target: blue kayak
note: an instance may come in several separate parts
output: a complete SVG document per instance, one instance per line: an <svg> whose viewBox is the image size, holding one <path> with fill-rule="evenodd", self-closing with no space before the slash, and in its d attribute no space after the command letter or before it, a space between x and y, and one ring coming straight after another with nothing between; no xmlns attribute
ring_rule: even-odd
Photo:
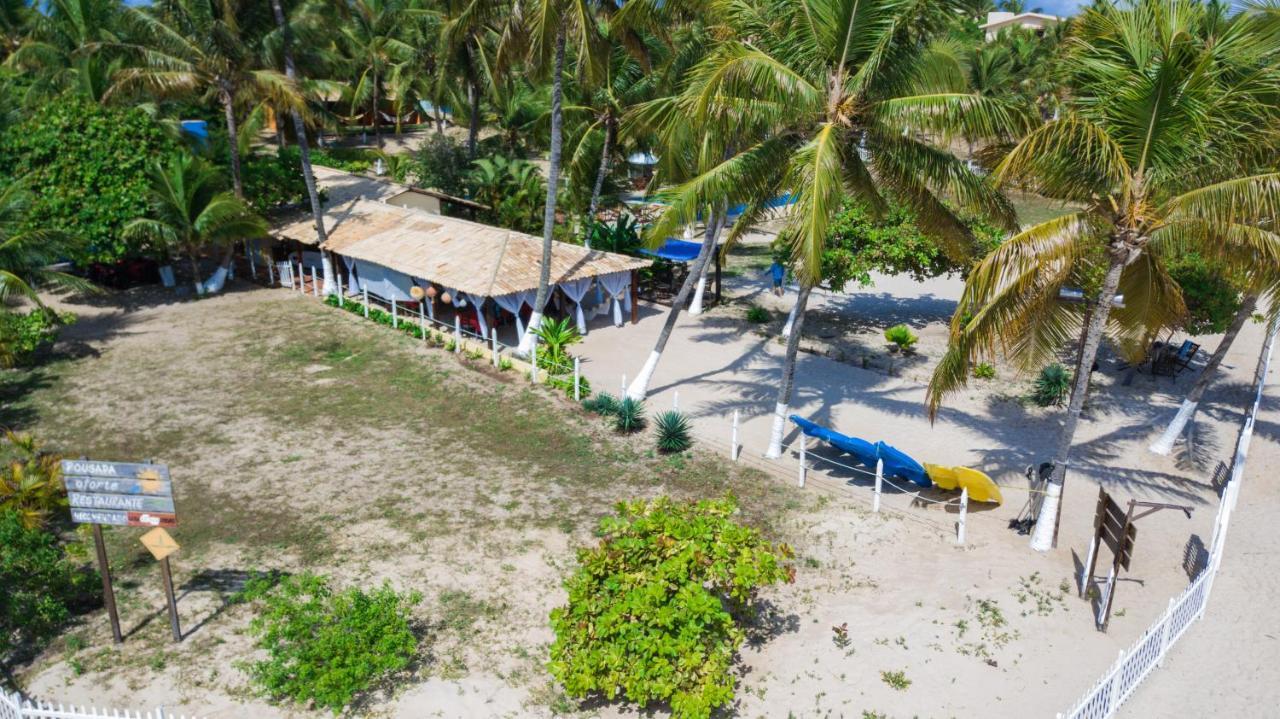
<svg viewBox="0 0 1280 719"><path fill-rule="evenodd" d="M885 475L891 477L897 477L910 481L923 488L929 488L933 485L923 466L900 450L899 450L881 441L876 444L879 457L883 462L883 470Z"/></svg>
<svg viewBox="0 0 1280 719"><path fill-rule="evenodd" d="M875 468L878 456L876 445L861 439L845 435L807 420L796 415L791 415L790 419L799 427L805 435L815 437L825 441L829 444L851 455L861 464L871 469Z"/></svg>

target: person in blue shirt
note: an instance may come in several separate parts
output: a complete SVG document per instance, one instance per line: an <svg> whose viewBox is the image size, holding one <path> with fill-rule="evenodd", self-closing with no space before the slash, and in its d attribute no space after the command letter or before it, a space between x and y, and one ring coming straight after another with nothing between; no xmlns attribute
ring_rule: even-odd
<svg viewBox="0 0 1280 719"><path fill-rule="evenodd" d="M770 273L772 281L772 290L775 295L779 296L783 296L783 285L786 274L786 270L783 264L775 258L768 271Z"/></svg>

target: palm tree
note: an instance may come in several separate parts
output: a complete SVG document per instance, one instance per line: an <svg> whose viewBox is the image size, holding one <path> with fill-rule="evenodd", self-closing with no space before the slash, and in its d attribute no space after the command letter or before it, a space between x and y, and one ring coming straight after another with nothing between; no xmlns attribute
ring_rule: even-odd
<svg viewBox="0 0 1280 719"><path fill-rule="evenodd" d="M149 217L136 219L125 226L124 233L127 237L151 240L164 253L185 253L189 259L197 294L204 294L204 285L199 278L199 255L203 250L228 247L237 240L266 236L266 221L252 212L244 201L231 192L225 191L225 180L219 169L201 158L184 151L180 151L154 162L150 172L151 213Z"/></svg>
<svg viewBox="0 0 1280 719"><path fill-rule="evenodd" d="M141 66L122 69L110 94L134 90L146 90L162 96L196 97L216 100L222 105L227 132L232 184L237 197L244 198L237 117L237 110L255 99L269 98L275 107L300 108L303 101L295 83L274 69L261 67L252 34L261 28L243 28L237 16L244 11L239 0L159 0L149 8L126 8L125 12L137 41L126 47L139 55Z"/></svg>
<svg viewBox="0 0 1280 719"><path fill-rule="evenodd" d="M306 132L306 127L301 111L295 108L290 111L298 145L302 172L317 234L317 247L323 248L327 238L322 209L310 157L310 150ZM274 18L281 35L282 52L287 80L297 86L299 82L293 50L294 41L292 27L286 19L280 0L271 0ZM334 292L335 283L332 262L328 252L322 249L322 263L324 278L324 291L326 295Z"/></svg>
<svg viewBox="0 0 1280 719"><path fill-rule="evenodd" d="M1027 187L1043 195L1083 205L1084 209L1023 230L985 257L971 272L953 321L950 348L935 371L927 398L933 415L946 394L965 383L971 363L1002 348L1028 368L1050 357L1084 325L1079 368L1053 459L1054 469L1032 539L1032 548L1046 552L1054 543L1059 503L1074 437L1088 392L1089 373L1106 330L1131 354L1144 353L1157 329L1170 325L1182 311L1181 294L1162 266L1161 256L1173 248L1188 248L1246 266L1280 263L1280 237L1265 225L1280 213L1280 173L1240 175L1238 160L1252 138L1267 136L1276 121L1276 108L1269 100L1276 69L1247 23L1233 23L1210 33L1202 32L1206 9L1190 0L1142 0L1131 8L1095 7L1083 13L1069 42L1071 109L1027 135L998 165L995 175L999 182ZM1078 305L1068 308L1057 300L1059 291L1084 263L1100 278L1084 322ZM1123 294L1123 307L1114 307L1117 294Z"/></svg>
<svg viewBox="0 0 1280 719"><path fill-rule="evenodd" d="M563 86L567 43L572 32L579 73L589 80L594 79L599 71L599 64L607 49L595 16L597 6L588 0L539 0L522 8L526 15L513 17L513 26L527 28L527 37L518 39L515 33L508 35L512 49L527 42L533 65L551 73L550 141L548 179L543 221L543 244L539 284L525 335L521 340L517 351L524 356L529 354L536 336L532 331L540 326L544 309L550 295L550 276L557 197L563 145Z"/></svg>
<svg viewBox="0 0 1280 719"><path fill-rule="evenodd" d="M481 102L484 95L482 83L485 66L493 66L487 56L490 52L489 39L496 34L495 29L506 10L505 0L442 0L440 10L441 28L438 37L439 42L436 86L439 98L445 96L444 86L451 84L454 78L460 75L464 86L467 105L465 112L468 122L467 150L470 158L475 159L481 122Z"/></svg>
<svg viewBox="0 0 1280 719"><path fill-rule="evenodd" d="M383 85L395 74L397 66L411 60L414 55L414 48L401 38L405 28L405 6L402 0L352 0L348 5L348 16L342 27L342 43L355 75L351 96L353 110L368 101L377 148L383 148L379 116L381 100L384 96Z"/></svg>
<svg viewBox="0 0 1280 719"><path fill-rule="evenodd" d="M780 235L788 245L801 287L781 379L767 456L779 456L794 383L795 358L808 297L821 278L821 259L829 222L849 195L880 212L886 205L883 193L890 192L914 210L923 228L957 255L968 253L973 240L962 222L934 193L945 191L956 203L1012 226L1013 208L962 162L925 139L956 136L991 137L1017 123L999 102L963 91L962 71L951 53L939 51L925 40L949 21L946 11L889 0L808 0L801 4L772 0L753 3L721 2L713 4L729 32L694 69L672 116L710 136L733 137L726 159L664 193L670 206L651 230L651 237L666 237L681 225L692 223L701 208L745 203L745 210L726 240L731 244L770 212L769 201L789 190L795 203Z"/></svg>
<svg viewBox="0 0 1280 719"><path fill-rule="evenodd" d="M23 181L19 179L0 186L0 307L17 298L25 298L40 307L44 307L36 288L42 286L50 286L79 291L93 290L94 286L81 278L53 269L54 264L75 250L77 240L61 231L46 229L32 229L25 224L31 200L30 192Z"/></svg>
<svg viewBox="0 0 1280 719"><path fill-rule="evenodd" d="M111 46L120 39L121 5L113 0L50 0L46 12L28 13L29 32L12 50L9 63L38 77L40 81L31 83L26 103L48 102L56 93L71 90L95 102L101 101L109 88L111 76L121 66L121 59ZM8 11L0 8L0 28L7 24Z"/></svg>

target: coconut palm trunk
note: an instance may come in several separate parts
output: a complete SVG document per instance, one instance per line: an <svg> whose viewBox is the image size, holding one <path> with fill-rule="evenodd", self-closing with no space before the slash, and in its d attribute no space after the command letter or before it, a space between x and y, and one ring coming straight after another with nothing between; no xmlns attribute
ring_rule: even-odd
<svg viewBox="0 0 1280 719"><path fill-rule="evenodd" d="M717 242L720 231L723 225L723 217L714 213L708 217L703 243L698 254L673 302L653 350L640 371L626 390L626 397L641 401L646 397L649 384L676 324L681 311L689 297L698 278L708 264Z"/></svg>
<svg viewBox="0 0 1280 719"><path fill-rule="evenodd" d="M1177 438L1189 424L1194 417L1199 402L1212 382L1217 371L1227 353L1247 320L1253 313L1256 307L1258 296L1253 294L1245 297L1240 308L1208 361L1197 377L1195 382L1178 411L1164 432L1149 448L1152 452L1163 455L1170 453Z"/></svg>
<svg viewBox="0 0 1280 719"><path fill-rule="evenodd" d="M602 153L589 204L589 210L587 215L588 227L587 240L589 244L591 226L595 225L598 207L604 181L608 173L610 165L610 157L616 132L616 127L612 116L607 116L604 121L604 133Z"/></svg>
<svg viewBox="0 0 1280 719"><path fill-rule="evenodd" d="M299 150L301 169L303 174L317 234L317 246L322 247L327 239L322 210L310 157L306 128L301 113L296 110L290 110ZM272 0L272 7L276 22L282 33L284 58L286 77L290 82L297 83L297 73L292 48L292 31L286 20L280 0ZM333 294L336 290L336 285L331 258L326 250L322 250L323 288L326 295Z"/></svg>
<svg viewBox="0 0 1280 719"><path fill-rule="evenodd" d="M481 89L478 75L475 70L469 49L467 55L467 97L469 106L468 117L468 132L467 143L468 157L473 160L477 154L480 120Z"/></svg>
<svg viewBox="0 0 1280 719"><path fill-rule="evenodd" d="M1073 380L1073 390L1053 459L1054 468L1045 490L1031 542L1032 549L1043 552L1048 551L1055 546L1061 500L1070 453L1088 390L1091 367L1096 358L1124 268L1136 255L1125 243L1112 242L1110 264L1088 324L1080 357L1079 368Z"/></svg>
<svg viewBox="0 0 1280 719"><path fill-rule="evenodd" d="M689 313L692 316L699 316L704 310L704 298L711 262L704 262L698 275L696 285L694 289L692 302L690 302Z"/></svg>
<svg viewBox="0 0 1280 719"><path fill-rule="evenodd" d="M241 162L238 141L238 124L235 116L233 88L225 84L219 93L224 110L224 117L228 135L228 144L231 174L235 195L240 199L244 200L244 191L242 179Z"/></svg>
<svg viewBox="0 0 1280 719"><path fill-rule="evenodd" d="M792 330L788 338L783 370L771 429L770 442L764 457L772 459L780 457L782 453L782 443L794 388L796 364L806 307L812 288L808 283L801 283L795 305L795 316Z"/></svg>
<svg viewBox="0 0 1280 719"><path fill-rule="evenodd" d="M372 95L372 128L375 139L375 144L378 149L382 149L383 143L380 131L379 112L379 103L380 99L379 86L379 79L376 70L373 74Z"/></svg>
<svg viewBox="0 0 1280 719"><path fill-rule="evenodd" d="M547 192L544 209L543 242L539 284L530 318L524 335L521 339L517 352L527 356L532 350L536 329L540 327L544 309L550 294L550 277L557 194L563 141L562 132L562 79L565 57L566 29L562 18L556 32L552 85L551 112L551 130Z"/></svg>

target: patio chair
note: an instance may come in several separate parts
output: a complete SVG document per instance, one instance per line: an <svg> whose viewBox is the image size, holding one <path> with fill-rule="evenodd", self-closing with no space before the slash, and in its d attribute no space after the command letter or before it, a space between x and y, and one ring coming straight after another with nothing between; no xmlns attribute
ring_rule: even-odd
<svg viewBox="0 0 1280 719"><path fill-rule="evenodd" d="M1175 374L1187 368L1194 359L1200 349L1200 345L1188 339L1182 345L1174 357Z"/></svg>

